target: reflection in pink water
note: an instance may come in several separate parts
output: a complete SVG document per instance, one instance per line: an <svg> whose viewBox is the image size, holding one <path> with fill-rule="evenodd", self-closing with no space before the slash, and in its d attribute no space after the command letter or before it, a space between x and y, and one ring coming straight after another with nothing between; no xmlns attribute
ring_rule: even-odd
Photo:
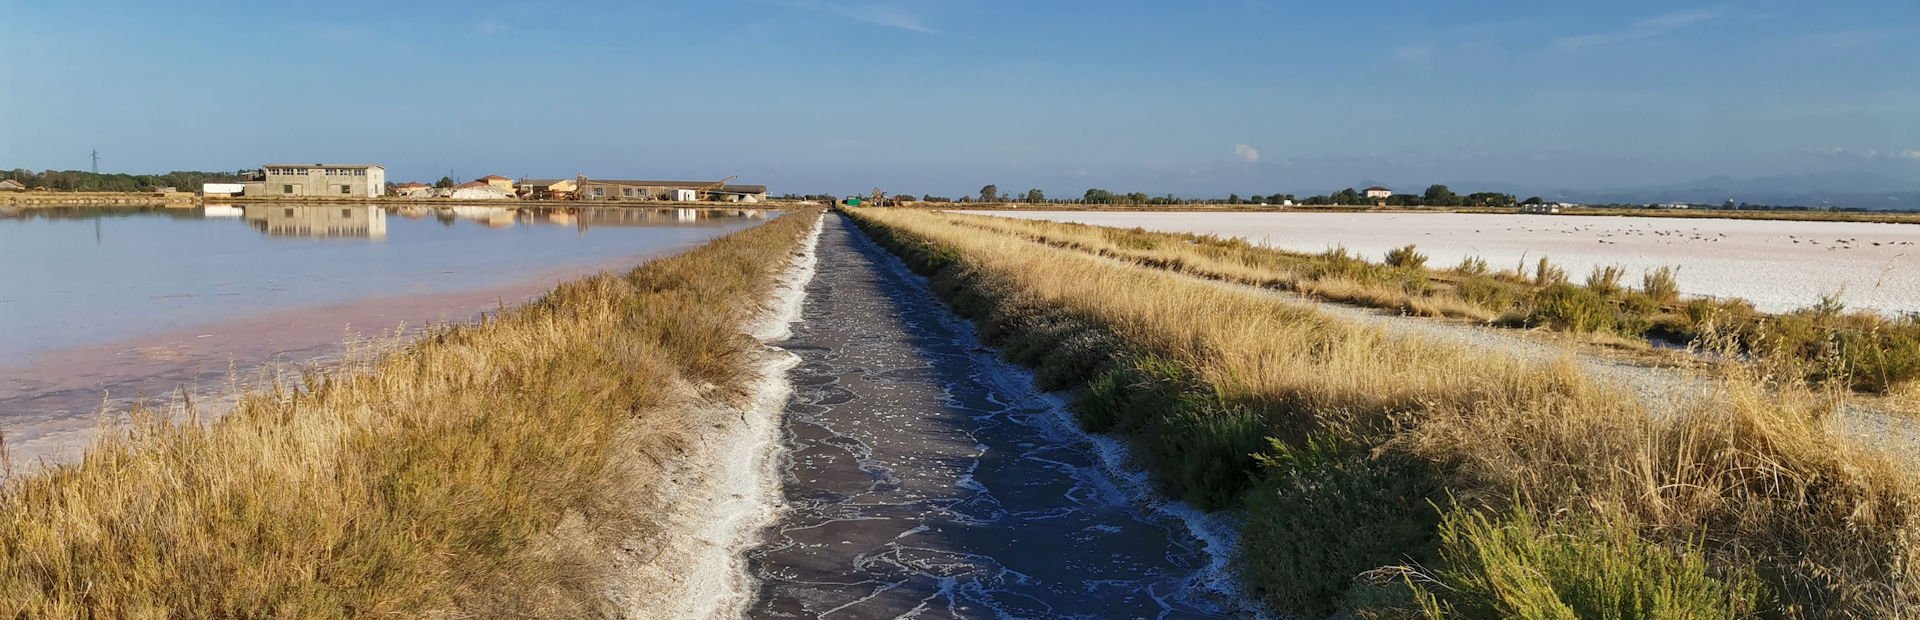
<svg viewBox="0 0 1920 620"><path fill-rule="evenodd" d="M670 231L639 231L651 218L618 233L586 234L574 212L523 223L564 226L521 226L504 233L488 223L460 231L444 220L396 218L383 241L327 241L320 246L302 230L366 226L351 212L328 219L298 211L289 216L283 224L238 228L217 220L164 215L157 232L107 249L105 263L90 246L61 236L74 231L0 219L0 245L36 246L37 253L13 258L32 269L48 263L38 276L0 281L0 326L7 335L0 357L0 429L15 463L70 461L79 455L93 431L138 400L178 409L184 395L191 398L203 420L222 414L240 388L260 385L282 372L339 358L351 342L384 347L432 322L466 321L538 297L559 282L597 272L628 269L653 256L682 251L759 220L699 221ZM121 268L128 258L114 252L140 254L131 260L166 264L168 269ZM228 287L218 282L246 278L258 280L250 286ZM262 232L292 234L295 238L260 241ZM109 231L131 227L128 218L108 224ZM78 256L57 267L46 256ZM135 282L127 271L164 282ZM639 218L647 214L623 213L598 217ZM186 229L189 242L171 234ZM193 225L217 227L212 234Z"/></svg>

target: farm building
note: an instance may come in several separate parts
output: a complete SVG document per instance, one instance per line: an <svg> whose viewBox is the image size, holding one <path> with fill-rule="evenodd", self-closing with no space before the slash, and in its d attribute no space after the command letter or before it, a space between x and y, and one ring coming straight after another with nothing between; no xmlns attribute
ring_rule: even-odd
<svg viewBox="0 0 1920 620"><path fill-rule="evenodd" d="M503 176L497 175L489 175L476 180L499 189L508 194L515 194L515 184L513 180Z"/></svg>
<svg viewBox="0 0 1920 620"><path fill-rule="evenodd" d="M206 197L228 197L245 194L246 185L239 183L204 183L201 190L201 194Z"/></svg>
<svg viewBox="0 0 1920 620"><path fill-rule="evenodd" d="M517 184L519 196L523 198L539 200L566 200L572 198L577 187L576 181L572 179L522 179Z"/></svg>
<svg viewBox="0 0 1920 620"><path fill-rule="evenodd" d="M733 184L717 185L713 182L689 181L619 180L583 179L579 183L578 190L582 198L592 200L650 200L683 201L698 200L698 192L705 191L711 200L734 202L758 202L767 199L767 187L763 185L741 185Z"/></svg>
<svg viewBox="0 0 1920 620"><path fill-rule="evenodd" d="M1365 197L1371 199L1382 199L1389 198L1393 195L1393 191L1389 188L1379 186L1367 187L1363 192Z"/></svg>
<svg viewBox="0 0 1920 620"><path fill-rule="evenodd" d="M267 164L261 169L264 180L261 184L265 195L276 196L354 197L377 197L383 195L385 187L385 172L383 166L364 164Z"/></svg>
<svg viewBox="0 0 1920 620"><path fill-rule="evenodd" d="M9 179L0 180L0 191L22 191L26 189L26 186L17 180Z"/></svg>

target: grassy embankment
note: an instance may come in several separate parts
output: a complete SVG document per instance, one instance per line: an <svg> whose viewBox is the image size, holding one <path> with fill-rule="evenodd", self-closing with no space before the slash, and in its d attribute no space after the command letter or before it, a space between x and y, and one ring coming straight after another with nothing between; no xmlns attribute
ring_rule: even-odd
<svg viewBox="0 0 1920 620"><path fill-rule="evenodd" d="M647 514L662 465L684 450L691 426L733 421L688 419L690 404L742 399L753 372L744 366L755 343L741 332L813 224L813 213L803 211L620 274L595 276L563 284L542 299L475 325L445 328L360 367L310 372L299 386L244 396L232 413L214 424L170 423L151 411L135 410L133 428L98 439L79 463L14 478L0 491L0 614L9 617L571 617L590 613L611 549L662 526Z"/></svg>
<svg viewBox="0 0 1920 620"><path fill-rule="evenodd" d="M1826 423L1841 392L1811 390L1798 377L1780 382L1755 372L1728 382L1713 395L1655 412L1624 388L1585 376L1574 364L1537 364L1472 348L1386 334L1252 291L1219 286L1167 271L1132 266L982 228L961 216L916 211L854 210L864 230L931 278L935 289L1011 359L1035 368L1044 387L1077 390L1076 413L1090 430L1126 435L1167 493L1208 507L1241 510L1245 520L1237 562L1249 586L1276 609L1315 618L1345 608L1360 617L1667 618L1889 616L1920 605L1920 577L1910 571L1920 555L1920 487L1899 467L1829 431Z"/></svg>
<svg viewBox="0 0 1920 620"><path fill-rule="evenodd" d="M1696 343L1728 334L1743 351L1803 369L1811 382L1838 380L1857 390L1879 393L1920 392L1920 315L1891 318L1869 311L1849 311L1832 302L1785 314L1761 313L1745 300L1681 299L1672 269L1647 273L1635 288L1622 268L1599 268L1578 284L1546 258L1505 270L1494 270L1483 261L1471 259L1450 268L1432 268L1413 245L1394 251L1375 262L1338 248L1317 255L1260 247L1239 239L1018 219L955 215L957 224L1212 279L1283 289L1341 302L1398 310L1421 316L1461 318L1510 326L1548 328L1641 344L1651 337Z"/></svg>

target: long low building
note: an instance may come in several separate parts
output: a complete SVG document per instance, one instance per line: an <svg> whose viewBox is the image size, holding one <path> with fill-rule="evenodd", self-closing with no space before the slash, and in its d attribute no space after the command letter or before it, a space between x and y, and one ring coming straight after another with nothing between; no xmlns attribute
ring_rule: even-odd
<svg viewBox="0 0 1920 620"><path fill-rule="evenodd" d="M731 184L715 187L714 182L689 181L625 180L580 178L576 189L581 198L589 200L657 200L689 202L699 200L699 194L704 190L714 200L737 202L759 202L767 199L767 187L763 185L751 185Z"/></svg>

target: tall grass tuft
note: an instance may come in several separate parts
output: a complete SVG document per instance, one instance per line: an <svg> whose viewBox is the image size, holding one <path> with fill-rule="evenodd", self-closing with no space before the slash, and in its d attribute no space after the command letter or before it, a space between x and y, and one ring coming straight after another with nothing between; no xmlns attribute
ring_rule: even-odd
<svg viewBox="0 0 1920 620"><path fill-rule="evenodd" d="M1642 279L1642 292L1655 302L1662 304L1671 304L1679 300L1680 292L1677 277L1678 269L1671 266L1664 266L1645 273Z"/></svg>
<svg viewBox="0 0 1920 620"><path fill-rule="evenodd" d="M1624 292L1625 288L1622 283L1625 276L1625 268L1614 265L1596 266L1586 280L1586 288L1604 297L1611 297L1616 296Z"/></svg>

